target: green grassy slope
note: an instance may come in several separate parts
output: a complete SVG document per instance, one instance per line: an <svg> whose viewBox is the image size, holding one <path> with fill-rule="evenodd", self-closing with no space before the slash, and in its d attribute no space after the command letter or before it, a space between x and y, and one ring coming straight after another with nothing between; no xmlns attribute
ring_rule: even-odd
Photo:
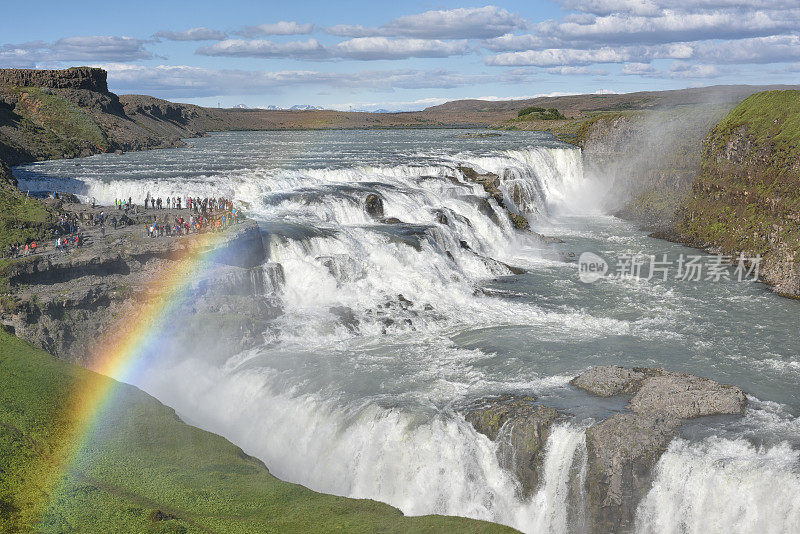
<svg viewBox="0 0 800 534"><path fill-rule="evenodd" d="M797 270L800 265L800 91L771 91L752 95L739 105L713 129L706 140L699 174L678 226L678 232L686 240L734 254L741 252L748 256L762 255L766 281L776 285L776 290L791 296L798 296L800 285L797 281Z"/></svg>
<svg viewBox="0 0 800 534"><path fill-rule="evenodd" d="M57 487L51 487L51 474L61 472L60 452L72 450L71 432L88 414L66 410L77 394L91 397L96 387L104 388L110 379L58 360L7 333L0 330L0 531L90 532L511 532L508 528L479 521L439 516L405 517L395 508L371 500L357 500L316 493L306 488L278 480L261 463L221 437L180 422L172 410L132 386L116 384L112 401L77 457L81 458Z"/></svg>
<svg viewBox="0 0 800 534"><path fill-rule="evenodd" d="M9 244L23 244L33 239L41 241L49 235L49 231L55 220L54 212L38 199L29 198L14 186L0 181L0 251L5 251Z"/></svg>
<svg viewBox="0 0 800 534"><path fill-rule="evenodd" d="M72 157L110 150L111 144L105 132L97 123L90 112L89 108L83 107L50 90L26 87L0 87L0 96L5 96L15 101L16 105L13 111L5 105L0 105L0 157L13 164L34 160L59 158L65 156Z"/></svg>

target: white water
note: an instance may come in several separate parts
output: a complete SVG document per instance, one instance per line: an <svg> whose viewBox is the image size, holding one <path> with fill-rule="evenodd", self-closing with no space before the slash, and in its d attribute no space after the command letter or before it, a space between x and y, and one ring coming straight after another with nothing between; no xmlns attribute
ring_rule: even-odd
<svg viewBox="0 0 800 534"><path fill-rule="evenodd" d="M637 516L637 532L652 534L725 532L736 533L790 534L800 531L800 479L796 470L800 453L785 443L769 447L757 448L745 440L714 439L692 444L682 439L675 440L659 462L653 487L640 505Z"/></svg>
<svg viewBox="0 0 800 534"><path fill-rule="evenodd" d="M284 312L268 331L269 344L217 366L198 349L151 370L136 383L179 411L188 421L224 435L265 462L276 476L325 492L383 500L410 514L453 514L498 521L528 532L580 532L584 523L581 487L587 465L582 426L564 422L553 428L543 465L542 486L529 500L520 500L517 480L498 463L496 446L465 422L457 407L482 396L507 391L539 394L544 401L592 403L570 397L569 377L590 365L607 364L664 366L738 384L779 406L755 405L732 435L675 442L659 463L655 485L639 508L636 528L643 532L797 532L798 468L796 422L798 373L795 304L740 285L707 285L600 283L589 286L578 283L574 265L559 260L568 251L651 250L662 245L608 218L594 214L603 187L583 177L579 151L536 136L457 142L439 132L228 134L197 141L198 151L170 151L90 158L74 169L66 162L39 163L20 175L22 186L74 192L109 203L115 198L182 195L225 196L246 203L268 236L269 260L264 279L265 292L278 294ZM510 207L528 216L540 230L569 240L565 246L549 246L513 229L505 212L477 185L463 179L458 164L497 174ZM362 206L367 193L382 195L386 217L400 218L404 226L374 222ZM605 406L572 405L565 409L579 420L607 415ZM529 269L529 274L513 276L504 263ZM772 444L760 450L749 444L766 436ZM284 282L275 275L274 264L281 264Z"/></svg>

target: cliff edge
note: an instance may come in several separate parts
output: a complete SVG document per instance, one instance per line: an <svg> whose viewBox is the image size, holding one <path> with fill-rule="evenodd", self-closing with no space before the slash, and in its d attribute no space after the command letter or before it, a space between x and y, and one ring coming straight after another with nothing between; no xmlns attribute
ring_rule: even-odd
<svg viewBox="0 0 800 534"><path fill-rule="evenodd" d="M800 90L762 92L750 96L729 113L711 132L705 140L699 174L693 183L691 193L680 214L675 230L677 240L728 255L761 256L760 275L781 295L800 298Z"/></svg>

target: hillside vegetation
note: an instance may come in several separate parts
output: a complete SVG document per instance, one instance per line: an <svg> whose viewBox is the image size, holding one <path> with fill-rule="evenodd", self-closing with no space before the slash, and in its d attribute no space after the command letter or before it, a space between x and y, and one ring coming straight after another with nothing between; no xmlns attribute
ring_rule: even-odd
<svg viewBox="0 0 800 534"><path fill-rule="evenodd" d="M763 278L779 292L788 296L800 296L800 90L760 92L747 98L727 115L711 132L705 142L699 175L693 184L692 193L684 209L677 228L682 239L729 254L761 255Z"/></svg>
<svg viewBox="0 0 800 534"><path fill-rule="evenodd" d="M0 329L0 532L232 532L513 532L509 528L473 520L439 516L405 517L395 508L374 501L350 499L317 493L298 485L287 483L272 476L263 464L223 438L183 423L172 410L134 387L113 383L113 397L85 443L76 432L93 414L88 409L65 410L77 400L78 405L92 398L96 389L106 389L111 379L56 359ZM64 478L55 486L65 459L76 446L79 452Z"/></svg>

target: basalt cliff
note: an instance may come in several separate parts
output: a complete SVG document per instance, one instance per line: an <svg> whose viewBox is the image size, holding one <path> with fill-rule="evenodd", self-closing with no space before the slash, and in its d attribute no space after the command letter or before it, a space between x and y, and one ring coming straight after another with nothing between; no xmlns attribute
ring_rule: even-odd
<svg viewBox="0 0 800 534"><path fill-rule="evenodd" d="M732 257L761 258L759 270L760 278L782 296L800 297L800 200L797 195L800 178L800 90L756 92L739 103L727 102L641 112L602 114L586 121L580 128L575 142L583 147L586 171L609 185L609 209L621 217L634 221L657 236Z"/></svg>

